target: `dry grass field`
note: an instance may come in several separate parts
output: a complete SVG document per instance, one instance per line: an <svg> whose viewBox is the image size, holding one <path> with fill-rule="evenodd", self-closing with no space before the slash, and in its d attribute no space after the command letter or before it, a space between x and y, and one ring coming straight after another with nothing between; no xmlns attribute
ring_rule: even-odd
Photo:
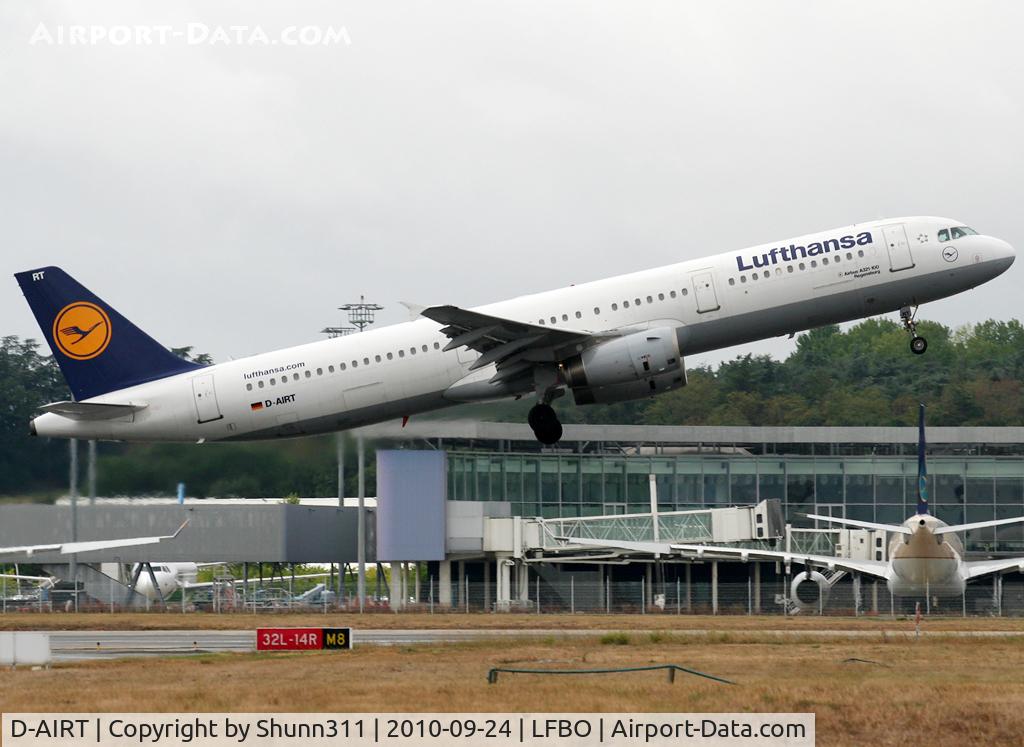
<svg viewBox="0 0 1024 747"><path fill-rule="evenodd" d="M678 631L697 630L746 631L773 630L843 630L908 632L913 630L913 621L905 618L875 617L835 617L762 615L758 616L732 615L713 616L660 614L636 615L503 614L417 613L330 614L310 613L245 614L185 614L169 612L112 614L104 613L13 613L0 616L0 630L232 630L273 627L332 626L373 629L477 629L528 630L533 629ZM1024 631L1024 618L998 617L951 617L928 617L921 628L926 631Z"/></svg>
<svg viewBox="0 0 1024 747"><path fill-rule="evenodd" d="M494 629L496 637L509 630L616 630L622 635L516 637L456 644L362 647L346 653L233 654L161 659L133 659L60 665L49 671L0 672L0 710L159 711L663 711L690 712L767 711L816 712L819 745L895 745L917 740L924 723L930 744L1024 744L1024 637L907 637L914 623L907 619L826 617L633 615L331 614L218 615L161 613L115 614L0 614L0 629L88 630L249 629L262 626L348 626L367 629ZM490 667L593 668L673 663L736 681L733 687L679 674L672 685L663 673L545 677L503 674L496 685L485 684ZM948 618L925 619L923 631L1024 631L1020 618ZM829 630L866 633L855 638L828 635ZM789 630L793 635L780 637L768 631Z"/></svg>
<svg viewBox="0 0 1024 747"><path fill-rule="evenodd" d="M776 637L738 629L704 636L667 632L627 633L623 636L583 637L510 638L469 643L357 648L353 651L294 654L229 654L187 658L108 661L58 666L48 671L0 671L0 710L11 711L502 711L816 712L819 745L905 745L926 739L929 745L1020 745L1024 734L1024 639L1016 637L910 639L881 632L866 638ZM584 668L657 664L673 663L735 680L735 687L680 674L672 685L662 672L556 677L502 674L495 686L485 683L489 667Z"/></svg>

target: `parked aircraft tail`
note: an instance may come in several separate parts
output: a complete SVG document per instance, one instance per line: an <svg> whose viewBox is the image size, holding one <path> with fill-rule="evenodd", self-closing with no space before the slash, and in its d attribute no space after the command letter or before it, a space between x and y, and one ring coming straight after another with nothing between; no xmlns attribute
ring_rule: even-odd
<svg viewBox="0 0 1024 747"><path fill-rule="evenodd" d="M49 346L76 400L80 401L113 391L194 369L200 366L177 357L58 267L44 267L15 275Z"/></svg>

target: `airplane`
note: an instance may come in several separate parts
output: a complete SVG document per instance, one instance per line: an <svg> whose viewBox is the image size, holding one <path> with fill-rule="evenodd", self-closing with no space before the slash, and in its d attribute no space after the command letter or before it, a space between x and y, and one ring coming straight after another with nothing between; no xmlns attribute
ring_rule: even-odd
<svg viewBox="0 0 1024 747"><path fill-rule="evenodd" d="M197 582L198 570L203 567L224 565L221 563L203 563L181 562L174 563L154 562L151 566L156 583L156 588L148 573L143 572L139 574L135 587L136 591L151 600L166 599L177 590L191 591L198 589L211 588L215 582ZM324 572L296 575L295 580L327 577L331 574ZM259 579L248 579L249 584L259 583ZM232 584L242 584L243 580L232 580ZM133 576L136 567L132 568Z"/></svg>
<svg viewBox="0 0 1024 747"><path fill-rule="evenodd" d="M917 512L899 525L878 523L806 513L807 518L860 529L881 530L892 535L888 548L888 560L855 559L799 553L704 544L608 541L579 539L567 536L558 538L573 544L667 556L680 555L699 558L739 558L744 561L763 560L802 564L807 570L794 578L790 591L792 600L800 600L797 589L804 581L815 581L823 598L828 581L815 568L855 572L885 580L889 591L896 597L930 597L958 596L964 593L968 581L991 574L1014 570L1024 573L1024 557L1003 558L973 561L964 561L964 548L957 533L1024 522L1024 516L996 520L949 525L929 513L927 485L925 426L925 407L922 403L919 409Z"/></svg>
<svg viewBox="0 0 1024 747"><path fill-rule="evenodd" d="M997 277L1013 264L1016 252L1005 240L979 234L956 219L910 217L868 222L468 309L447 305L417 307L423 319L203 367L178 358L62 270L48 266L15 275L72 392L73 400L44 405L29 426L35 436L128 441L233 441L281 438L331 432L410 416L458 404L528 396L537 397L527 419L540 443L558 443L563 429L550 403L570 390L577 405L628 401L679 389L686 384L685 356L898 310L914 354L924 354L928 343L916 330L917 306L963 292Z"/></svg>

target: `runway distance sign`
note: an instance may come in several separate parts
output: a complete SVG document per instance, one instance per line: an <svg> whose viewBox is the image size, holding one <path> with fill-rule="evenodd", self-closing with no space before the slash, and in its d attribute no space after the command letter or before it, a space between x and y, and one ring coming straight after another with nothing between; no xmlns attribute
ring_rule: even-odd
<svg viewBox="0 0 1024 747"><path fill-rule="evenodd" d="M259 628L256 632L256 647L258 651L291 651L314 650L350 650L352 646L351 628Z"/></svg>

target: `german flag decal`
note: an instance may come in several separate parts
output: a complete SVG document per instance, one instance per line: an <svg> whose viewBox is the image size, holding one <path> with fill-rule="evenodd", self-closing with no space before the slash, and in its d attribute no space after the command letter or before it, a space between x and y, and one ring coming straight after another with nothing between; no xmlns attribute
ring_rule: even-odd
<svg viewBox="0 0 1024 747"><path fill-rule="evenodd" d="M253 402L250 406L252 411L257 411L263 409L264 405L262 401L257 402Z"/></svg>

